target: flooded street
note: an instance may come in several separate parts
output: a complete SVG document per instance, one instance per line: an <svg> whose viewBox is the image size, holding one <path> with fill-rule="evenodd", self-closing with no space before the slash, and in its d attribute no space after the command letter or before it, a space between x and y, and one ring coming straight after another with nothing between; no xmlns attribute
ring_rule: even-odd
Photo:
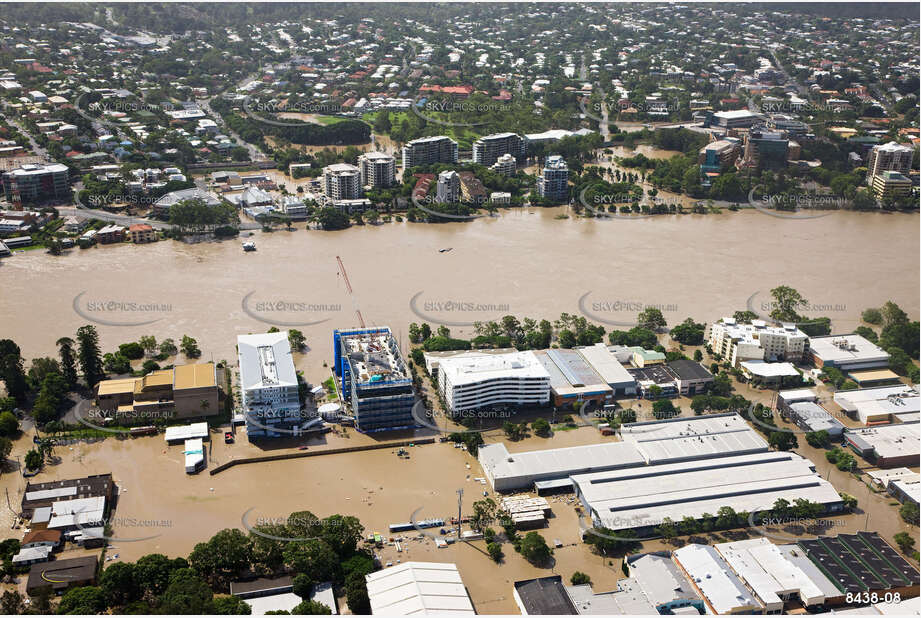
<svg viewBox="0 0 921 618"><path fill-rule="evenodd" d="M708 323L746 307L767 314L770 288L783 284L794 286L816 308L807 315L828 315L839 333L855 328L862 310L893 299L915 319L920 309L918 280L903 275L905 262L914 263L919 251L917 215L840 212L819 219L789 220L750 211L708 215L661 216L635 220L555 219L566 208L503 210L499 216L446 224L397 223L357 226L338 232L306 231L303 222L293 231L255 232L256 252L243 253L239 239L191 244L169 240L147 245L103 246L55 257L40 251L19 252L0 261L2 336L15 339L27 359L56 353L55 340L95 321L104 353L146 334L178 341L184 333L197 339L205 360L234 360L236 335L267 330L272 325L303 330L309 350L297 360L310 382L328 378L333 328L357 326L356 306L368 324L389 325L404 344L409 322L447 322L455 335L470 336L473 322L512 315L554 319L562 312L585 315L609 329L628 329L643 304L660 305L670 326L689 316ZM354 292L350 298L338 269L336 255L341 256Z"/></svg>

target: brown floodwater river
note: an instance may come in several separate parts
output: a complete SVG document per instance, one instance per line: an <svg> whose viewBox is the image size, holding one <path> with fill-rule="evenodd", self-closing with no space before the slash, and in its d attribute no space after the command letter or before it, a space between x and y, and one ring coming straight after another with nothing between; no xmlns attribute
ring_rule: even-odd
<svg viewBox="0 0 921 618"><path fill-rule="evenodd" d="M273 324L302 330L310 349L297 360L309 380L323 380L330 374L323 365L332 358L331 329L357 326L356 307L369 325L389 325L405 343L409 322L448 323L454 335L471 335L474 323L510 314L552 319L564 312L580 314L611 328L628 328L643 305L658 305L671 326L689 316L707 322L748 307L763 315L770 313L769 290L782 283L797 288L811 304L806 316L829 315L837 331L853 330L863 309L894 299L915 319L919 312L919 239L917 215L840 212L819 219L787 220L752 210L714 215L678 215L632 220L557 219L570 210L533 208L502 211L499 216L446 224L396 223L358 226L335 232L308 230L299 222L294 231L255 232L256 252L243 252L240 239L194 244L172 241L143 245L102 246L55 257L38 250L19 252L0 261L0 335L16 340L27 359L55 353L55 341L86 323L96 323L104 352L146 334L179 340L184 333L197 339L205 359L234 359L236 335L267 330ZM335 258L341 256L354 292L350 297Z"/></svg>

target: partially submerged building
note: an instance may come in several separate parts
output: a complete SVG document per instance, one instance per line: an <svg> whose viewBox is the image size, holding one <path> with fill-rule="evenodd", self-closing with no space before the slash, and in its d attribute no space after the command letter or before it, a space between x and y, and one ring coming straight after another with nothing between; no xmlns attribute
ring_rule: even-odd
<svg viewBox="0 0 921 618"><path fill-rule="evenodd" d="M738 415L730 413L626 424L621 427L623 441L563 448L510 453L504 443L487 444L478 448L478 457L486 477L497 492L537 487L538 492L572 488L572 475L623 469L641 469L654 464L692 460L768 451L768 444Z"/></svg>
<svg viewBox="0 0 921 618"><path fill-rule="evenodd" d="M294 365L287 331L273 333L246 335L241 335L237 337L238 358L242 403L248 438L278 437L282 435L295 433L299 430L302 423L298 390L298 380Z"/></svg>
<svg viewBox="0 0 921 618"><path fill-rule="evenodd" d="M365 576L372 615L402 616L407 615L475 615L476 613L456 565L451 563L417 562L412 561L396 565Z"/></svg>
<svg viewBox="0 0 921 618"><path fill-rule="evenodd" d="M917 466L921 455L921 425L916 421L908 423L901 423L856 429L850 429L844 432L844 438L845 444L862 457L881 468L905 466Z"/></svg>
<svg viewBox="0 0 921 618"><path fill-rule="evenodd" d="M396 340L388 327L370 327L370 328L334 330L333 337L335 375L339 378L344 400L350 407L355 419L356 428L364 432L390 430L414 426L418 424L412 413L415 397L411 377Z"/></svg>

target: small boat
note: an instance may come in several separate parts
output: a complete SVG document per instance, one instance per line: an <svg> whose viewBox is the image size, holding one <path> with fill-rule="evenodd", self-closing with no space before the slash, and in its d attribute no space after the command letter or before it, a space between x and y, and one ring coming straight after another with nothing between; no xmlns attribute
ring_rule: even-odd
<svg viewBox="0 0 921 618"><path fill-rule="evenodd" d="M243 250L246 252L252 251L256 251L256 246L254 241L246 241L242 243Z"/></svg>
<svg viewBox="0 0 921 618"><path fill-rule="evenodd" d="M451 247L447 248L439 249L439 253L443 253L450 252L453 248L454 247Z"/></svg>

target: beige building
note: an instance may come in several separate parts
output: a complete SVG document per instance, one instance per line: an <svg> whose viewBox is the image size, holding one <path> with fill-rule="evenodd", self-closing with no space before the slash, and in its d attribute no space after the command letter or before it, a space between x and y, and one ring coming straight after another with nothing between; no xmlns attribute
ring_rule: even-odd
<svg viewBox="0 0 921 618"><path fill-rule="evenodd" d="M807 335L798 329L795 324L785 324L781 326L771 326L762 320L754 320L749 324L740 324L733 318L726 317L710 327L709 343L714 353L731 362L732 366L737 367L740 362L750 360L802 362L807 354L809 347Z"/></svg>
<svg viewBox="0 0 921 618"><path fill-rule="evenodd" d="M134 224L129 227L129 232L132 242L136 244L154 242L159 239L158 233L153 227L148 224Z"/></svg>
<svg viewBox="0 0 921 618"><path fill-rule="evenodd" d="M885 171L872 177L871 184L871 191L879 198L891 197L895 198L909 195L912 185L911 181L901 173L894 171Z"/></svg>
<svg viewBox="0 0 921 618"><path fill-rule="evenodd" d="M154 371L142 377L107 380L100 383L97 388L97 405L100 410L128 419L189 418L213 415L219 412L219 394L215 365L211 363L178 365L172 369Z"/></svg>

